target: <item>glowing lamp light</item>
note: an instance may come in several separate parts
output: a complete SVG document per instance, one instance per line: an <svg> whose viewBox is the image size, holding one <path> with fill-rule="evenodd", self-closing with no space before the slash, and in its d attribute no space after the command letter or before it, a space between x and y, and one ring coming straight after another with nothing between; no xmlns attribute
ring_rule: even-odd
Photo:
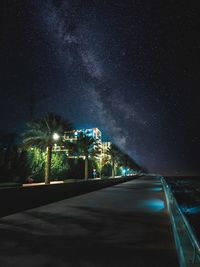
<svg viewBox="0 0 200 267"><path fill-rule="evenodd" d="M124 175L126 173L126 169L123 169L122 172Z"/></svg>
<svg viewBox="0 0 200 267"><path fill-rule="evenodd" d="M53 140L57 141L58 139L59 141L60 136L56 133L54 133L53 136Z"/></svg>

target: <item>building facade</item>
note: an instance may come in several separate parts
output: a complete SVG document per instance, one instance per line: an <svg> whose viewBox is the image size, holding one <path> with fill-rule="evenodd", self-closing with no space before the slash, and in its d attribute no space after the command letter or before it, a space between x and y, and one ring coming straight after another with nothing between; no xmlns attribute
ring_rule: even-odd
<svg viewBox="0 0 200 267"><path fill-rule="evenodd" d="M102 136L101 131L97 128L91 128L87 129L74 129L69 131L65 131L64 133L63 140L67 144L65 145L60 146L55 143L54 148L53 146L53 151L65 151L67 156L69 157L76 158L76 153L72 153L69 148L69 145L70 143L75 144L80 137L83 136L87 136L93 138L95 141L94 146L94 150L98 148L99 151L98 156L96 156L97 161L98 159L100 160L102 154L105 153L106 150L109 145L109 142L102 142ZM81 157L81 155L78 156Z"/></svg>
<svg viewBox="0 0 200 267"><path fill-rule="evenodd" d="M101 143L102 139L102 135L101 132L98 128L92 128L88 129L83 129L67 131L64 134L64 141L75 142L81 135L90 137L94 139L96 141L100 141Z"/></svg>

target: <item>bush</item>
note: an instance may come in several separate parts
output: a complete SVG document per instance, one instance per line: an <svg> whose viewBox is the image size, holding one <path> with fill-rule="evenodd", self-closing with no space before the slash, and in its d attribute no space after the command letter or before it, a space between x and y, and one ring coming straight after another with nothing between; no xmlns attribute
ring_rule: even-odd
<svg viewBox="0 0 200 267"><path fill-rule="evenodd" d="M45 152L40 149L36 148L32 148L27 150L28 166L30 175L34 180L35 181L39 182L44 180L45 166L45 161L46 157ZM63 152L54 152L52 153L51 172L51 180L61 180L66 178L67 176L67 172L69 169L69 163L68 165L66 154Z"/></svg>
<svg viewBox="0 0 200 267"><path fill-rule="evenodd" d="M51 172L51 179L61 180L66 178L67 177L67 173L70 167L68 163L68 161L65 153L61 152L54 152L52 155Z"/></svg>
<svg viewBox="0 0 200 267"><path fill-rule="evenodd" d="M0 182L17 182L22 183L26 178L28 174L27 162L27 158L26 151L22 150L21 150L15 145L13 145L13 146L5 150L0 150Z"/></svg>
<svg viewBox="0 0 200 267"><path fill-rule="evenodd" d="M102 172L101 170L102 176L103 177L110 177L112 172L112 168L110 163L105 164L102 168Z"/></svg>

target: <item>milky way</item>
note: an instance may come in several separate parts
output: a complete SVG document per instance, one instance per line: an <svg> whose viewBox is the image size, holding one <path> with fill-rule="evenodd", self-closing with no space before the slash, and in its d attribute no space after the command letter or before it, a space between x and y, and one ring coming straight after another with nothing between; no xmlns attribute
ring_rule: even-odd
<svg viewBox="0 0 200 267"><path fill-rule="evenodd" d="M53 49L59 49L58 56L65 61L66 76L70 67L72 67L79 77L80 87L72 86L71 90L73 90L78 99L84 96L84 101L80 104L83 109L83 114L88 120L92 117L98 127L100 127L116 143L123 149L136 156L137 147L135 143L135 136L130 137L131 128L128 130L123 128L124 121L129 122L132 128L137 124L142 124L145 129L145 124L136 112L134 106L134 100L130 104L124 99L123 90L120 86L112 87L108 77L105 73L104 65L106 64L106 54L101 47L101 42L104 41L104 29L100 29L96 33L95 25L96 21L92 18L86 19L78 12L77 8L81 3L72 4L64 0L59 6L55 6L52 2L48 2L43 11L44 31L49 32L48 41L52 41L57 46ZM83 14L86 7L82 7ZM81 72L77 73L76 68ZM129 144L129 138L132 138ZM68 95L67 89L65 94ZM98 55L102 51L102 55ZM131 147L128 146L131 142ZM102 56L104 53L104 59Z"/></svg>
<svg viewBox="0 0 200 267"><path fill-rule="evenodd" d="M163 3L157 0L148 3L141 1L123 0L108 1L98 0L88 1L46 0L14 1L10 4L6 1L2 0L2 6L3 30L1 36L3 40L0 44L3 59L0 63L2 77L0 85L4 92L4 97L0 101L0 108L1 114L7 114L2 119L1 129L6 130L20 132L29 118L30 102L30 95L37 95L35 110L35 116L40 116L49 111L57 113L71 120L76 127L99 127L102 131L105 138L114 142L133 157L138 163L148 167L150 171L173 174L195 174L199 169L198 157L200 142L200 134L196 126L196 120L200 117L198 92L199 84L199 61L197 55L200 47L198 37L198 10L197 6L187 4L180 1Z"/></svg>

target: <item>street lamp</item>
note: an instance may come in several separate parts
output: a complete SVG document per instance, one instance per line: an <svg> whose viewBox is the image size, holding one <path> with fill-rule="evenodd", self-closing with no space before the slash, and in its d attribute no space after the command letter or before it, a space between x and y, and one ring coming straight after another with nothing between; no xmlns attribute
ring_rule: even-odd
<svg viewBox="0 0 200 267"><path fill-rule="evenodd" d="M57 133L54 133L53 136L52 136L54 141L58 141L60 137Z"/></svg>

